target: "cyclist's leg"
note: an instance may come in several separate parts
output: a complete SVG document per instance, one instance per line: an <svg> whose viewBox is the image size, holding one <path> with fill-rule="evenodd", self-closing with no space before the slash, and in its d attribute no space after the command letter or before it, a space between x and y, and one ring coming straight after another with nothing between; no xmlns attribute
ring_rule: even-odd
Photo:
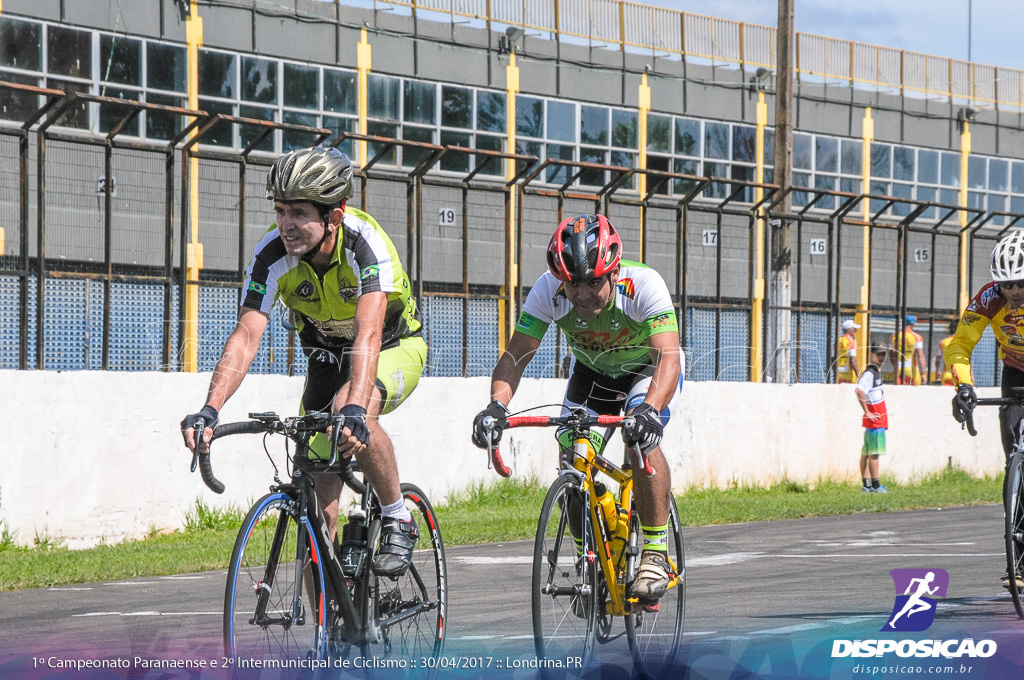
<svg viewBox="0 0 1024 680"><path fill-rule="evenodd" d="M300 413L306 413L314 411L330 412L336 394L344 382L348 379L349 367L347 357L329 350L320 348L307 348L308 360L306 378L301 403ZM326 520L332 539L337 535L338 507L343 485L341 478L336 474L317 474L315 478L318 502ZM312 455L329 459L330 453L329 438L319 434L312 439L310 446Z"/></svg>
<svg viewBox="0 0 1024 680"><path fill-rule="evenodd" d="M1024 407L1016 405L1001 406L999 410L1000 425L1003 449L1008 460L1015 444L1019 439L1019 435L1022 419L1024 419ZM1009 366L1004 365L1002 372L1001 389L1002 397L1010 396L1012 387L1024 387L1024 372Z"/></svg>

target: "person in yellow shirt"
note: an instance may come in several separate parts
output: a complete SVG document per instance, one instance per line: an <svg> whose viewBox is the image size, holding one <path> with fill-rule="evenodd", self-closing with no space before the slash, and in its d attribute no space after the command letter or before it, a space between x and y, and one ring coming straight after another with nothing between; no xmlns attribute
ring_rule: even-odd
<svg viewBox="0 0 1024 680"><path fill-rule="evenodd" d="M935 379L943 385L953 385L953 380L952 373L946 365L944 357L945 351L948 346L953 339L957 329L958 324L958 320L952 320L949 324L949 335L939 341L937 353L935 357Z"/></svg>
<svg viewBox="0 0 1024 680"><path fill-rule="evenodd" d="M923 348L924 344L923 337L913 329L917 317L913 315L906 315L903 333L897 331L890 338L890 344L894 351L895 376L897 384L906 385L921 385L926 371L926 362Z"/></svg>
<svg viewBox="0 0 1024 680"><path fill-rule="evenodd" d="M956 393L952 401L952 415L959 422L963 424L977 403L971 367L971 354L986 328L990 327L999 346L999 353L1002 360L1001 392L1003 396L1010 396L1012 388L1024 386L1024 229L1013 229L998 241L991 254L991 273L992 281L982 286L963 312L953 338L946 347L944 355L945 363L951 373ZM1009 456L1024 418L1024 409L1017 405L1002 406L999 411L1000 428L1004 453ZM1024 588L1024 575L1018 572L1015 576L1018 587ZM1008 588L1011 582L1008 571L1002 578L1002 585Z"/></svg>
<svg viewBox="0 0 1024 680"><path fill-rule="evenodd" d="M837 340L837 353L835 374L837 383L856 383L860 372L857 362L856 354L857 348L855 331L861 327L853 321L848 319L842 323L843 335Z"/></svg>

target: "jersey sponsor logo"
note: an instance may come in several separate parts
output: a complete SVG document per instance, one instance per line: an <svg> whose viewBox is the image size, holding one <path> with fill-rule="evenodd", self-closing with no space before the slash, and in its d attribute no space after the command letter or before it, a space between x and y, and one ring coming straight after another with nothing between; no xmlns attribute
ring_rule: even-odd
<svg viewBox="0 0 1024 680"><path fill-rule="evenodd" d="M266 286L256 281L250 281L248 288L248 290L255 292L261 295L266 295Z"/></svg>
<svg viewBox="0 0 1024 680"><path fill-rule="evenodd" d="M588 322L580 317L576 317L574 323L577 328L588 328Z"/></svg>
<svg viewBox="0 0 1024 680"><path fill-rule="evenodd" d="M964 314L962 318L962 323L965 325L970 325L978 321L982 318L980 314L975 313L971 311L971 306L969 306L967 311Z"/></svg>
<svg viewBox="0 0 1024 680"><path fill-rule="evenodd" d="M618 291L623 295L629 298L633 298L636 292L635 285L631 278L625 278L618 281L617 286Z"/></svg>
<svg viewBox="0 0 1024 680"><path fill-rule="evenodd" d="M673 324L674 320L674 314L670 312L665 313L651 318L648 323L648 327L652 329L663 327Z"/></svg>
<svg viewBox="0 0 1024 680"><path fill-rule="evenodd" d="M583 350L602 350L612 347L616 348L624 345L626 340L628 340L634 335L627 329L623 329L613 336L611 332L595 331L584 331L571 333L571 345L579 348ZM632 345L625 345L629 347Z"/></svg>
<svg viewBox="0 0 1024 680"><path fill-rule="evenodd" d="M517 324L517 328L524 330L528 330L532 328L538 320L529 314L523 313L520 317Z"/></svg>
<svg viewBox="0 0 1024 680"><path fill-rule="evenodd" d="M309 300L315 295L315 289L311 282L307 281L304 281L295 288L295 295L304 300Z"/></svg>
<svg viewBox="0 0 1024 680"><path fill-rule="evenodd" d="M357 297L358 291L358 287L354 286L344 286L339 288L339 294L342 298L346 300L350 300Z"/></svg>
<svg viewBox="0 0 1024 680"><path fill-rule="evenodd" d="M373 264L363 268L360 272L360 278L365 280L365 279L379 275L379 265Z"/></svg>
<svg viewBox="0 0 1024 680"><path fill-rule="evenodd" d="M992 286L982 292L980 298L981 305L986 308L993 302L1000 298L1000 294L996 286Z"/></svg>

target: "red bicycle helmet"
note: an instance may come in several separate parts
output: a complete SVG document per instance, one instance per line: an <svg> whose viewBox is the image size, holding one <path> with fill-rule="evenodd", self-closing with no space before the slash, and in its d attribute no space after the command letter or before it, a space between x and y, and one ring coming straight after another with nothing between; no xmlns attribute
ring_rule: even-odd
<svg viewBox="0 0 1024 680"><path fill-rule="evenodd" d="M564 220L551 238L547 251L547 263L550 272L559 280L572 283L583 283L601 277L610 272L619 264L622 246L621 241L615 229L605 216L596 214L584 214Z"/></svg>

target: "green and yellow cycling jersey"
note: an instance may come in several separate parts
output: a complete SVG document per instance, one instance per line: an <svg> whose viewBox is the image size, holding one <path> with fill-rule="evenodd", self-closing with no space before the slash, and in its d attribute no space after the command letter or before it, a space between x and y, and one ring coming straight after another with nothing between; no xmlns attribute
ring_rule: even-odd
<svg viewBox="0 0 1024 680"><path fill-rule="evenodd" d="M332 349L345 348L355 339L355 310L358 297L366 293L380 291L386 293L388 299L383 330L382 347L403 338L419 334L422 326L408 278L393 243L373 217L358 209L346 207L330 267L321 278L304 258L288 255L276 224L272 225L257 245L245 277L241 299L242 307L256 309L267 314L278 299L296 313L297 327L303 345Z"/></svg>
<svg viewBox="0 0 1024 680"><path fill-rule="evenodd" d="M543 273L529 293L516 327L517 331L541 340L552 321L562 330L576 359L592 370L611 377L616 377L650 363L648 338L657 333L678 332L678 324L671 296L663 279L655 270L641 263L623 260L612 304L593 319L581 319L565 295L561 282L548 272Z"/></svg>

